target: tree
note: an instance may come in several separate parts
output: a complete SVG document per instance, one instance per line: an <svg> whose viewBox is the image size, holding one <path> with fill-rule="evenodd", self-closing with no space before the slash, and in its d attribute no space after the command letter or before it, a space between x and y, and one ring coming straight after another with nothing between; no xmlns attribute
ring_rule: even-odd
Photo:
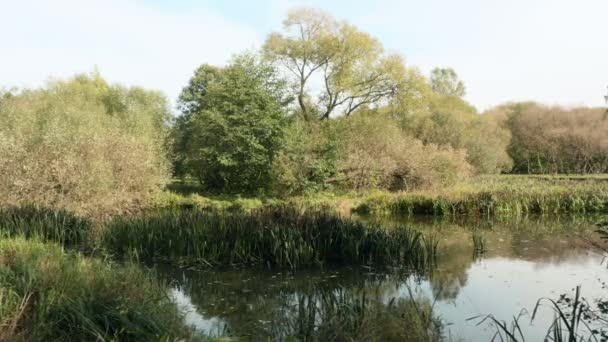
<svg viewBox="0 0 608 342"><path fill-rule="evenodd" d="M321 119L327 119L338 110L347 116L362 107L375 105L395 95L405 75L405 68L399 55L385 55L381 42L347 23L340 23L326 13L310 9L297 9L289 12L284 24L284 33L272 33L264 44L264 51L266 56L288 71L294 78L294 87L300 111L306 119L312 117L316 111ZM312 101L307 86L316 75L319 80L321 91L316 101Z"/></svg>
<svg viewBox="0 0 608 342"><path fill-rule="evenodd" d="M432 70L430 80L432 89L436 93L445 96L451 96L462 97L466 94L466 90L463 82L459 78L455 71L451 68L436 68Z"/></svg>
<svg viewBox="0 0 608 342"><path fill-rule="evenodd" d="M508 152L514 161L513 172L526 173L604 173L608 171L608 119L603 108L571 108L551 107L530 102L526 103L511 103L491 109L489 113L497 118L504 126L510 130L512 137Z"/></svg>
<svg viewBox="0 0 608 342"><path fill-rule="evenodd" d="M284 115L277 98L277 93L272 93L268 86L268 78L257 73L264 73L263 66L252 64L244 65L237 60L224 69L205 65L200 67L180 96L179 101L183 113L175 125L176 151L185 171L198 178L207 189L215 191L252 193L266 190L270 187L271 168L275 154L282 144L284 121Z"/></svg>

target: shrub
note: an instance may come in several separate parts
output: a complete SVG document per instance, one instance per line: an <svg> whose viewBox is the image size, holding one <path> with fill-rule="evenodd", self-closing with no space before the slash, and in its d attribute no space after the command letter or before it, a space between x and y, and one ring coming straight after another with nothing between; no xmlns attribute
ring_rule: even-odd
<svg viewBox="0 0 608 342"><path fill-rule="evenodd" d="M409 136L400 129L395 121L378 113L360 113L344 119L338 122L340 131L344 139L344 145L340 162L340 171L343 176L343 183L346 187L358 189L375 188L373 187L395 190L407 190L424 187L450 185L461 179L466 178L470 172L470 166L466 161L466 155L464 151L450 148L441 148L433 144L424 145L421 141Z"/></svg>
<svg viewBox="0 0 608 342"><path fill-rule="evenodd" d="M572 108L550 107L532 103L513 103L496 107L487 112L499 119L504 126L510 130L513 137L508 149L509 154L514 161L513 172L522 173L608 173L608 114L604 108Z"/></svg>
<svg viewBox="0 0 608 342"><path fill-rule="evenodd" d="M168 113L166 100L161 94L140 89L108 85L97 73L89 75L79 75L67 81L52 80L45 88L30 90L4 96L0 101L0 199L0 205L17 205L21 203L36 203L51 207L67 208L82 213L93 214L105 211L118 211L127 209L161 188L168 179L168 166L164 151L165 126Z"/></svg>

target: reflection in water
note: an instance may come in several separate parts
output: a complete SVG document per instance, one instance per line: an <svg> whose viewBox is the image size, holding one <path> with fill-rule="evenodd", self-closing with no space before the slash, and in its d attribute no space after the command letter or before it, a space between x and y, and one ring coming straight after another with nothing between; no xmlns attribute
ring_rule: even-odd
<svg viewBox="0 0 608 342"><path fill-rule="evenodd" d="M418 340L442 334L447 340L488 341L496 330L486 325L478 326L468 318L479 315L493 314L497 319L509 321L524 308L531 311L539 297L557 298L580 284L587 299L601 297L604 293L601 282L608 280L608 272L601 263L602 257L593 252L584 238L593 238L593 219L568 219L548 221L540 219L502 223L457 223L434 220L426 221L410 219L405 223L422 231L436 232L441 238L437 268L426 275L409 275L402 271L380 271L359 266L301 271L294 273L254 269L215 271L201 271L158 268L161 274L176 284L171 296L187 313L186 322L211 335L228 335L260 340L282 340L290 336L303 340ZM550 308L540 308L546 312L531 325L526 323L522 326L529 340L542 340L553 317ZM487 245L487 251L482 259L474 257L471 231L473 227L482 231ZM389 226L404 222L383 218L383 223Z"/></svg>

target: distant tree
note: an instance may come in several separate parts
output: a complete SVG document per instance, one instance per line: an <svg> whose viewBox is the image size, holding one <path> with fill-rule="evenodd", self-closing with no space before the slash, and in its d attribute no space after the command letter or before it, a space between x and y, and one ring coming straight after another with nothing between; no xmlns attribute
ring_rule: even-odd
<svg viewBox="0 0 608 342"><path fill-rule="evenodd" d="M283 130L285 117L278 100L281 96L281 92L268 84L269 78L263 65L242 63L237 60L228 66L221 68L204 65L199 68L179 98L179 103L183 113L174 126L175 148L178 160L184 171L198 178L207 189L220 192L249 193L267 190L270 185L271 169L274 157L282 142Z"/></svg>
<svg viewBox="0 0 608 342"><path fill-rule="evenodd" d="M440 95L447 96L451 96L462 97L466 94L466 90L463 82L459 78L456 72L451 68L436 68L432 70L430 80L433 91Z"/></svg>
<svg viewBox="0 0 608 342"><path fill-rule="evenodd" d="M512 137L508 152L514 161L513 172L524 173L604 173L608 171L608 119L603 108L571 108L551 107L529 102L530 103L514 103L503 105L492 109L488 112L497 118L502 124L510 130Z"/></svg>
<svg viewBox="0 0 608 342"><path fill-rule="evenodd" d="M284 33L271 33L264 46L265 55L294 75L294 87L300 111L305 118L311 118L315 111L321 119L327 119L339 109L343 115L349 115L361 107L374 105L395 95L404 76L405 70L401 57L397 55L386 55L380 42L366 33L347 23L340 23L324 12L310 9L296 9L289 12L287 19L283 23ZM311 100L307 87L315 75L319 79L322 90L316 101Z"/></svg>

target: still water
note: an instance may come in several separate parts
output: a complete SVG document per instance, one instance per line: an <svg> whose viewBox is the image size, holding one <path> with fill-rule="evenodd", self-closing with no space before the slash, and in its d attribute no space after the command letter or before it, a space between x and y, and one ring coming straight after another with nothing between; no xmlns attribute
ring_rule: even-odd
<svg viewBox="0 0 608 342"><path fill-rule="evenodd" d="M346 302L345 298L354 299L348 303L375 302L385 306L405 302L421 307L432 308L432 315L443 339L450 341L490 341L497 330L489 321L479 324L481 318L470 319L477 316L493 315L497 320L511 322L514 316L523 315L519 321L527 341L542 341L553 319L553 312L546 301L540 309L540 313L532 323L530 316L539 298L558 299L561 294L572 294L575 287L581 284L583 295L589 303L607 297L608 291L602 286L608 279L608 271L601 255L592 245L592 241L599 241L595 233L597 217L547 219L535 218L522 219L505 222L455 222L418 218L387 218L353 217L360 220L380 221L388 227L403 224L437 236L440 240L437 266L424 274L411 274L404 270L382 270L366 266L315 269L290 272L253 268L218 270L193 270L158 267L159 273L172 284L171 296L186 314L186 323L195 327L199 332L212 336L234 336L250 340L284 340L307 329L322 329L325 320L331 319L326 306ZM472 236L474 230L481 234L485 243L485 253L475 253ZM310 318L310 312L303 309L312 306L325 313ZM302 321L310 323L303 329Z"/></svg>

